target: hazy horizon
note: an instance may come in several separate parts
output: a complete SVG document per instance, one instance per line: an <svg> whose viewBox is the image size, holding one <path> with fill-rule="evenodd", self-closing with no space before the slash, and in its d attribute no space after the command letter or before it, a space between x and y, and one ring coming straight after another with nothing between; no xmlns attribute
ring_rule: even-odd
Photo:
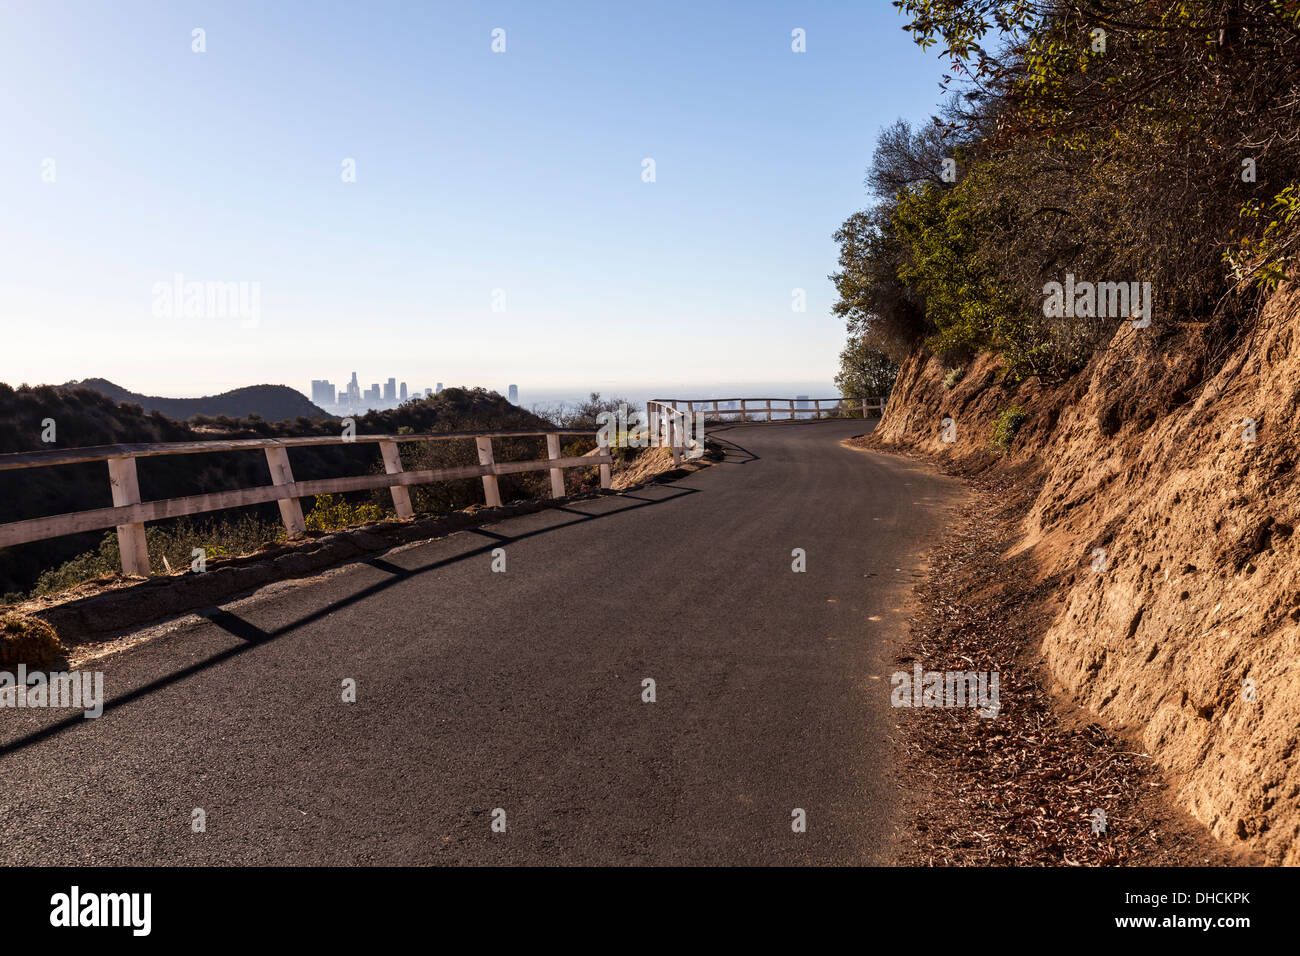
<svg viewBox="0 0 1300 956"><path fill-rule="evenodd" d="M868 204L862 177L877 131L901 116L927 115L938 97L939 59L916 49L891 6L751 4L738 11L673 1L646 8L572 2L562 15L524 3L465 5L380 4L367 12L305 4L131 4L131 16L94 4L51 5L18 1L0 13L0 78L18 94L0 101L6 148L0 157L0 301L10 340L0 356L0 381L60 383L99 376L146 395L201 396L261 382L287 384L309 395L311 378L344 379L354 369L431 388L436 380L555 391L672 388L674 383L831 382L845 338L844 322L831 313L838 248L831 235L849 212ZM227 286L254 314L232 316L214 305L213 289ZM504 30L505 49L494 53L494 30ZM806 35L806 51L792 48L796 29Z"/></svg>
<svg viewBox="0 0 1300 956"><path fill-rule="evenodd" d="M813 398L839 397L832 381L747 381L700 383L663 381L624 383L605 380L589 383L533 388L524 383L441 382L446 387L482 387L505 396L511 383L519 386L519 406L524 407L561 403L572 404L586 399L593 391L605 398L622 398L639 405L651 398L711 399L746 398L793 398L803 395ZM84 377L103 379L134 393L159 398L184 399L210 397L233 389L263 385L284 385L311 399L310 383L305 387L286 381L247 382L217 391L151 392L104 375ZM438 382L425 383L407 382L412 397L417 397L416 389L435 388ZM65 385L69 382L7 382L14 387L21 385ZM381 386L389 376L377 380L358 374L364 388L377 381ZM337 386L350 380L350 372L347 377L326 378Z"/></svg>

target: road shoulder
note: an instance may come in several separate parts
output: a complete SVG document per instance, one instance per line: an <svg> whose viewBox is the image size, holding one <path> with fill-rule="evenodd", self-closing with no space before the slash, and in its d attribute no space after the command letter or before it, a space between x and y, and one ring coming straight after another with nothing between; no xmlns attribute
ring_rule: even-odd
<svg viewBox="0 0 1300 956"><path fill-rule="evenodd" d="M991 720L968 708L901 708L896 750L909 818L900 837L899 862L906 865L1131 866L1250 865L1263 862L1255 855L1224 846L1174 802L1169 784L1130 728L1107 726L1071 703L1050 681L1040 651L1043 635L1054 619L1062 592L1057 579L1043 576L1028 553L1010 554L1029 502L1016 495L1010 479L965 479L971 491L945 539L927 555L928 572L914 587L907 644L896 657L897 672L996 672L999 676L999 707ZM890 454L886 448L859 449Z"/></svg>

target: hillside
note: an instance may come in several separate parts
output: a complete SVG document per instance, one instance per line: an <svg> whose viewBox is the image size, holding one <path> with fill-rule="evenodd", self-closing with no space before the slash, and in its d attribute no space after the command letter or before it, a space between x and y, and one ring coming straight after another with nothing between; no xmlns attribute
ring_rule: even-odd
<svg viewBox="0 0 1300 956"><path fill-rule="evenodd" d="M963 833L1019 830L1038 858L1070 863L1060 840L1025 823L1024 807L1063 806L1040 792L1015 804L998 787L1044 780L1071 780L1070 800L1130 758L1145 763L1112 779L1111 795L1172 783L1176 801L1227 846L1275 864L1300 864L1300 673L1296 625L1300 618L1299 496L1293 488L1299 446L1288 425L1298 403L1293 347L1300 330L1300 97L1300 8L1270 0L1210 0L1199 4L1057 3L1052 0L907 0L897 4L916 43L951 57L945 104L922 122L899 121L881 132L864 181L873 204L849 216L836 233L840 269L832 276L849 336L841 372L854 372L854 355L880 353L900 366L882 426L863 445L921 453L972 479L984 511L966 516L990 550L978 608L944 580L961 641L983 657L1003 634L999 662L1033 671L1036 690L1059 695L1048 719L1074 720L1134 743L1108 756L1097 740L1033 774L999 774L1009 737L981 738L996 786L972 790L966 805L998 808ZM1030 733L1019 756L1043 760L1054 746ZM1101 828L1082 852L1116 851ZM1077 827L1089 805L1070 806Z"/></svg>
<svg viewBox="0 0 1300 956"><path fill-rule="evenodd" d="M975 357L956 386L945 387L949 366L921 347L904 364L881 426L862 445L920 452L965 475L1000 473L1029 501L1007 559L1026 554L1042 579L1056 583L1039 643L1048 674L1067 698L1109 724L1132 733L1173 782L1177 800L1225 844L1256 848L1272 863L1300 865L1300 636L1300 541L1292 532L1300 518L1300 492L1293 481L1300 443L1289 424L1298 410L1294 383L1300 375L1300 289L1284 286L1265 306L1255 333L1209 369L1200 330L1192 326L1159 345L1125 324L1075 379L1052 385L1033 379L1015 386L1001 378L1005 361L988 352ZM1024 412L1004 454L990 444L998 419L1013 407ZM945 419L953 423L950 443L943 438Z"/></svg>
<svg viewBox="0 0 1300 956"><path fill-rule="evenodd" d="M39 450L52 447L42 441L42 421L54 419L58 447L79 447L128 442L155 442L339 434L338 421L320 417L278 422L229 416L197 416L185 423L156 411L146 414L133 404L120 404L96 390L78 386L9 387L0 382L0 453ZM499 395L482 389L448 388L438 395L411 401L395 409L369 413L356 419L357 434L455 431L554 427L550 422L515 406ZM0 471L0 523L112 505L106 468L102 462L29 471ZM146 458L138 464L141 495L146 501L269 484L266 460L260 451ZM96 547L102 535L93 532L0 550L0 595L32 588L42 571ZM365 474L383 470L373 444L295 448L290 455L295 477L301 480ZM471 481L413 488L413 497L424 510L448 510L481 501L481 490ZM417 460L431 466L478 463L473 442L434 442L437 448L402 446L402 456L410 468ZM502 494L528 498L539 478L533 475L502 476ZM502 442L498 457L540 455L538 449ZM273 506L238 513L260 513L274 523L277 509ZM392 506L382 493L372 496L381 507Z"/></svg>
<svg viewBox="0 0 1300 956"><path fill-rule="evenodd" d="M283 421L300 417L327 418L332 417L293 388L282 385L260 385L244 387L201 398L171 398L145 395L133 392L103 378L92 378L70 383L63 387L88 388L103 394L117 403L139 404L146 412L158 411L172 419L183 420L199 415L244 418L256 415L267 421Z"/></svg>

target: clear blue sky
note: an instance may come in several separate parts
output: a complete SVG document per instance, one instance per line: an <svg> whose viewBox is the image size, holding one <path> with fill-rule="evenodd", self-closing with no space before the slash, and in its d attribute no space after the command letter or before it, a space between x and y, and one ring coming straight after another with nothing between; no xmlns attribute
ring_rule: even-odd
<svg viewBox="0 0 1300 956"><path fill-rule="evenodd" d="M844 338L842 323L831 314L836 225L867 202L862 180L877 132L899 116L922 120L936 107L941 63L915 49L888 0L814 3L736 2L150 3L5 0L0 26L0 377L13 385L101 376L147 394L197 395L265 381L307 389L311 378L383 380L547 387L831 379ZM260 319L253 328L233 319L156 316L153 286L178 273L191 281L260 283ZM794 28L806 30L807 53L791 52ZM493 54L491 32L506 30L506 53ZM807 290L807 312L790 307L794 288ZM191 51L195 27L206 30L206 53ZM340 179L344 159L356 160L356 183ZM642 159L655 160L656 182L642 182ZM492 311L492 290L505 290L505 312Z"/></svg>

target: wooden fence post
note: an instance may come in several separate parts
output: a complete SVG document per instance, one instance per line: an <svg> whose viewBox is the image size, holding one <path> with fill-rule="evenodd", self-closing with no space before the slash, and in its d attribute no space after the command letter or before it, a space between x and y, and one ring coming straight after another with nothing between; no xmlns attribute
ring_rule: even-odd
<svg viewBox="0 0 1300 956"><path fill-rule="evenodd" d="M292 485L294 481L286 449L282 446L266 446L265 453L274 486ZM306 532L304 517L300 503L296 497L277 500L283 524L290 537Z"/></svg>
<svg viewBox="0 0 1300 956"><path fill-rule="evenodd" d="M501 501L497 476L491 474L482 476L486 504L491 507L501 507ZM490 437L477 437L476 442L480 465L489 465L494 464L494 460Z"/></svg>
<svg viewBox="0 0 1300 956"><path fill-rule="evenodd" d="M146 577L151 576L144 523L116 526L122 569L125 574ZM113 505L118 507L141 503L135 457L130 457L108 458L108 463Z"/></svg>
<svg viewBox="0 0 1300 956"><path fill-rule="evenodd" d="M553 468L549 470L551 487L550 498L562 498L565 494L565 488L564 473L562 468ZM553 460L561 457L560 435L548 434L546 438L548 458Z"/></svg>
<svg viewBox="0 0 1300 956"><path fill-rule="evenodd" d="M403 485L393 484L390 488L396 514L400 518L409 518L413 516L413 509L408 488ZM379 442L386 473L391 474L399 474L403 472L398 447L396 442Z"/></svg>
<svg viewBox="0 0 1300 956"><path fill-rule="evenodd" d="M600 488L607 490L612 487L612 480L611 465L602 463L599 467L600 481ZM598 451L602 456L611 454L610 447L607 443L607 435L602 442L602 436L598 433L597 437L598 445Z"/></svg>

